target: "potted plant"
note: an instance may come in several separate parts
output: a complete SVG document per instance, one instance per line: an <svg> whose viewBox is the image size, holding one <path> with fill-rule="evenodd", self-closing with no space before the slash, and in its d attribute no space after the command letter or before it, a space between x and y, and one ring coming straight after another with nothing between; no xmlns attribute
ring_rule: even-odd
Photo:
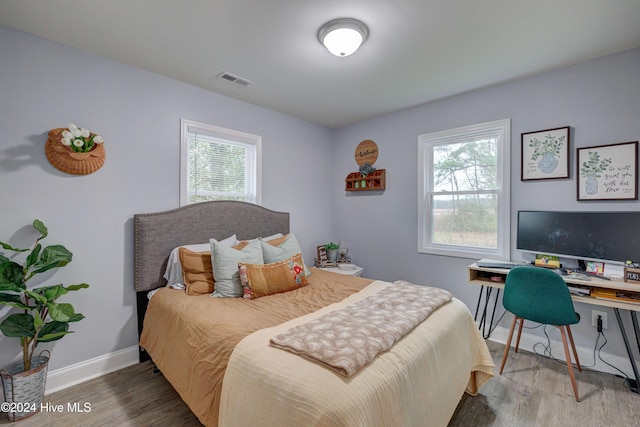
<svg viewBox="0 0 640 427"><path fill-rule="evenodd" d="M607 169L613 160L610 158L601 159L599 153L595 151L588 151L588 161L583 162L580 171L582 176L586 178L585 185L585 192L589 195L594 195L598 193L598 182L597 178L601 178L601 173Z"/></svg>
<svg viewBox="0 0 640 427"><path fill-rule="evenodd" d="M43 401L47 367L49 357L35 354L38 343L56 341L69 333L69 323L79 321L85 317L76 311L70 303L58 303L58 299L69 292L90 287L85 283L67 286L60 284L29 289L26 283L37 274L66 265L72 260L72 253L61 245L42 247L40 241L48 236L48 231L43 223L36 219L32 225L40 235L36 240L32 248L22 249L16 248L7 243L0 242L2 249L16 253L29 252L22 263L16 262L0 252L0 304L6 305L20 309L20 313L9 314L0 324L0 330L5 336L19 338L22 351L22 360L13 363L1 370L4 392L6 401L20 403L20 408L15 412L7 412L11 421L38 412ZM38 391L28 390L30 386L37 387ZM37 380L33 379L32 375L38 375Z"/></svg>
<svg viewBox="0 0 640 427"><path fill-rule="evenodd" d="M534 148L534 151L530 159L534 161L541 157L541 159L538 163L538 168L545 173L550 173L554 171L558 165L558 161L556 157L560 155L561 150L564 145L565 136L558 137L554 137L550 134L541 139L533 138L528 146Z"/></svg>
<svg viewBox="0 0 640 427"><path fill-rule="evenodd" d="M335 262L337 261L337 257L339 246L338 244L331 242L330 243L325 245L325 249L327 252L327 257L329 262Z"/></svg>

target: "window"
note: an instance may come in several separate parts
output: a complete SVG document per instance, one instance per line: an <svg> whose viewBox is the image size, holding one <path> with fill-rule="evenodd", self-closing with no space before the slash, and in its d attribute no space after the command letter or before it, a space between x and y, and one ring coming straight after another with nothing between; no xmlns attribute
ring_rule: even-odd
<svg viewBox="0 0 640 427"><path fill-rule="evenodd" d="M474 125L418 136L419 199L418 204L418 252L470 258L510 259L510 202L509 198L510 172L510 119Z"/></svg>
<svg viewBox="0 0 640 427"><path fill-rule="evenodd" d="M181 124L181 163L180 202L181 206L210 200L237 200L261 204L261 137L182 119Z"/></svg>

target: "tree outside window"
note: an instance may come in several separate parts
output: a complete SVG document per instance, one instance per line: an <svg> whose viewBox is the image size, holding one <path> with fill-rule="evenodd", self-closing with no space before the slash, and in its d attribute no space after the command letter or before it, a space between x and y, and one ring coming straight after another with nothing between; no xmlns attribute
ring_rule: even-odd
<svg viewBox="0 0 640 427"><path fill-rule="evenodd" d="M260 204L260 159L261 137L186 120L182 120L181 191L181 205L213 200L236 200Z"/></svg>
<svg viewBox="0 0 640 427"><path fill-rule="evenodd" d="M509 231L508 156L508 120L484 124L419 136L420 165L419 236L419 252L443 254L473 258L490 256L509 259L508 236Z"/></svg>

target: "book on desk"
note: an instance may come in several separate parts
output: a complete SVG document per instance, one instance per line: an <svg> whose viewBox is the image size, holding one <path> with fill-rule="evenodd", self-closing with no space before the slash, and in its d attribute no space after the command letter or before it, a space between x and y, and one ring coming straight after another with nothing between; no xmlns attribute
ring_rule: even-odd
<svg viewBox="0 0 640 427"><path fill-rule="evenodd" d="M567 283L567 287L568 287L570 293L574 295L589 297L591 293L592 288L588 286L569 283Z"/></svg>
<svg viewBox="0 0 640 427"><path fill-rule="evenodd" d="M593 287L589 296L600 299L622 301L636 304L640 304L640 292L635 292L612 289Z"/></svg>

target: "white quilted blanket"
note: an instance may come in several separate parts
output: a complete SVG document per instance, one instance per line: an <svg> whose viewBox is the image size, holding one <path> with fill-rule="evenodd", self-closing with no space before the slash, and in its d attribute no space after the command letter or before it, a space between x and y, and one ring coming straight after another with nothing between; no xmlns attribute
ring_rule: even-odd
<svg viewBox="0 0 640 427"><path fill-rule="evenodd" d="M300 355L325 366L346 377L350 377L380 353L388 350L397 341L423 321L436 309L453 298L448 291L438 288L415 285L405 281L397 281L380 290L377 294L365 298L341 309L330 312L318 318L292 328L270 339L271 345Z"/></svg>

